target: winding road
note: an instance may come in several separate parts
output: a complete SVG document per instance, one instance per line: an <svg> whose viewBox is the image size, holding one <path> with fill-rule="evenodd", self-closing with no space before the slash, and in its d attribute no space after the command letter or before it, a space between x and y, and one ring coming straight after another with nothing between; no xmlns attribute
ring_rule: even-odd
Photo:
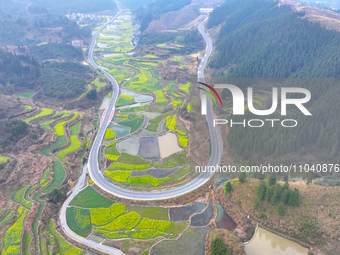
<svg viewBox="0 0 340 255"><path fill-rule="evenodd" d="M113 254L123 254L121 251L92 241L77 235L68 227L66 219L66 211L71 201L77 194L81 190L87 185L85 183L87 170L94 183L103 190L115 196L126 199L143 201L148 200L161 200L168 199L180 196L195 190L203 185L213 176L208 172L199 174L196 178L182 186L176 188L156 191L139 191L129 190L118 186L106 179L99 167L98 156L102 141L104 137L107 128L111 121L115 111L115 107L119 94L119 85L115 79L107 72L103 68L96 64L93 58L93 54L99 33L111 22L121 14L121 10L118 5L119 12L109 21L104 24L100 29L95 32L89 51L89 60L91 65L103 73L110 81L113 87L112 96L109 103L102 116L99 129L96 137L91 149L88 162L83 168L83 172L72 192L63 205L60 214L61 226L66 235L78 242L104 253ZM219 138L219 133L217 129L213 127L213 115L210 98L208 98L207 111L206 119L207 118L211 140L211 156L208 165L215 165L219 163L222 151L222 142ZM206 49L205 54L198 68L198 77L199 81L204 81L204 69L212 51L212 45L211 38L204 32L204 26L208 20L208 16L199 24L199 30L206 42Z"/></svg>

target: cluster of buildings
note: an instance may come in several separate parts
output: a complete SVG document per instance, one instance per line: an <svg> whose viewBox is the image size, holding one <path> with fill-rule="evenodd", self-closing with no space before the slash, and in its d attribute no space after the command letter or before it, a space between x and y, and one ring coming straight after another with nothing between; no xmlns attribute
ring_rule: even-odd
<svg viewBox="0 0 340 255"><path fill-rule="evenodd" d="M93 21L96 22L101 21L102 17L99 15L91 14L77 13L74 13L70 14L64 15L68 18L75 21L79 24L80 24Z"/></svg>

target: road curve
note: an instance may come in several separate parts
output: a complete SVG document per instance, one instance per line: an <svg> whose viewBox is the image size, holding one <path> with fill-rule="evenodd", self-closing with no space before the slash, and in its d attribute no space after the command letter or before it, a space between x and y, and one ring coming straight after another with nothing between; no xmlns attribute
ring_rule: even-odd
<svg viewBox="0 0 340 255"><path fill-rule="evenodd" d="M111 75L96 64L93 60L93 52L96 40L96 37L93 40L90 50L89 57L91 63L95 68L100 69L103 74L109 79L113 87L112 97L109 104L104 113L102 118L102 122L100 126L96 137L91 149L88 162L88 168L90 176L94 183L103 190L115 196L126 199L143 201L148 200L161 200L168 199L180 196L190 192L202 186L209 180L212 175L209 173L202 173L191 181L177 188L155 191L141 191L129 190L118 186L106 179L99 167L98 158L99 150L107 128L115 112L115 106L119 93L119 86L116 80ZM211 102L208 98L207 111L207 119L211 140L211 156L208 165L211 166L219 163L222 151L221 139L219 139L219 134L217 129L213 127L213 114L211 106ZM211 39L208 34L205 33L204 26L209 18L207 16L204 21L200 23L199 30L206 42L206 51L198 70L198 80L204 80L204 69L212 51L212 44ZM97 30L95 37L98 35L101 30Z"/></svg>

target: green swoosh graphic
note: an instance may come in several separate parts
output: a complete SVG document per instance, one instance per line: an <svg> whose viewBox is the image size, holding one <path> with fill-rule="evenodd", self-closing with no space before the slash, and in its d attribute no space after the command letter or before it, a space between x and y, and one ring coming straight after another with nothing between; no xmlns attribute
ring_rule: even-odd
<svg viewBox="0 0 340 255"><path fill-rule="evenodd" d="M202 90L208 94L210 95L210 96L213 100L215 104L215 106L216 104L217 106L216 101L211 92L203 88L198 87L198 89Z"/></svg>

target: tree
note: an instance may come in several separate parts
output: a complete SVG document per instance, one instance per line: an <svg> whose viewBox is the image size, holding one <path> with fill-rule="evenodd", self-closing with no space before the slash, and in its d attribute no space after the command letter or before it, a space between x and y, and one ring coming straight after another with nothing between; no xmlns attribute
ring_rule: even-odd
<svg viewBox="0 0 340 255"><path fill-rule="evenodd" d="M212 242L211 250L211 254L214 255L230 255L228 248L224 242L221 238L215 238Z"/></svg>
<svg viewBox="0 0 340 255"><path fill-rule="evenodd" d="M265 200L268 202L270 202L272 197L273 191L273 187L268 187L266 190L265 196Z"/></svg>
<svg viewBox="0 0 340 255"><path fill-rule="evenodd" d="M291 192L289 199L289 202L288 203L293 206L298 206L300 202L300 197L299 190L297 188L293 188L295 189Z"/></svg>
<svg viewBox="0 0 340 255"><path fill-rule="evenodd" d="M280 216L284 215L285 213L285 206L283 202L280 202L277 209Z"/></svg>
<svg viewBox="0 0 340 255"><path fill-rule="evenodd" d="M228 182L227 182L224 188L225 190L225 195L227 195L227 193L232 191L232 185L230 181Z"/></svg>
<svg viewBox="0 0 340 255"><path fill-rule="evenodd" d="M86 95L88 99L92 100L96 100L97 96L97 91L95 89L91 89Z"/></svg>
<svg viewBox="0 0 340 255"><path fill-rule="evenodd" d="M290 193L291 193L290 189L284 189L281 196L281 201L284 203L288 203L290 197Z"/></svg>
<svg viewBox="0 0 340 255"><path fill-rule="evenodd" d="M245 172L241 172L239 179L240 182L243 183L245 182L246 178L246 173Z"/></svg>
<svg viewBox="0 0 340 255"><path fill-rule="evenodd" d="M271 186L275 185L275 184L277 180L276 176L272 174L269 178L269 185Z"/></svg>
<svg viewBox="0 0 340 255"><path fill-rule="evenodd" d="M283 186L283 190L288 189L289 189L289 183L287 182L285 182Z"/></svg>
<svg viewBox="0 0 340 255"><path fill-rule="evenodd" d="M50 201L51 202L55 204L59 204L57 203L62 202L66 199L66 194L63 192L55 188L55 189L52 190L48 195L48 197Z"/></svg>
<svg viewBox="0 0 340 255"><path fill-rule="evenodd" d="M259 198L259 199L263 200L265 199L266 189L267 189L266 185L264 181L261 181L260 185L257 188L257 194Z"/></svg>

